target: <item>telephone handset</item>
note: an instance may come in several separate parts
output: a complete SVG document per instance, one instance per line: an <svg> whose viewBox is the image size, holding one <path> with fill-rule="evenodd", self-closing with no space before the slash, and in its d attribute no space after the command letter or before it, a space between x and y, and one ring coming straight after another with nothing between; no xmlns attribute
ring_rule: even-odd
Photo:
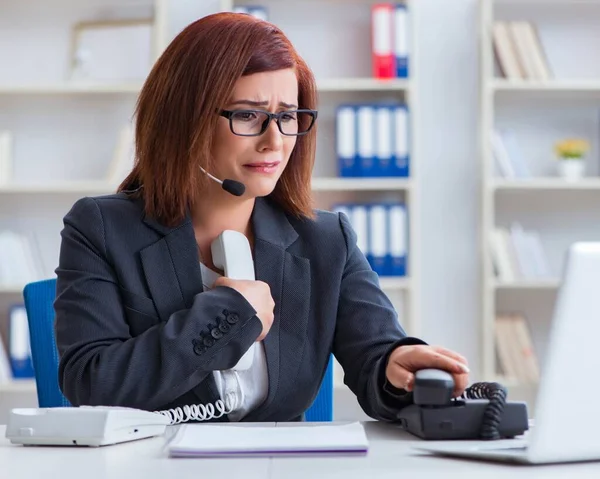
<svg viewBox="0 0 600 479"><path fill-rule="evenodd" d="M226 277L234 279L255 280L254 265L250 246L247 237L243 234L239 232L231 230L225 230L215 239L211 245L211 249L213 264L218 268L222 269ZM237 370L246 370L251 367L255 353L256 343L254 343L246 352L239 361L232 369Z"/></svg>
<svg viewBox="0 0 600 479"><path fill-rule="evenodd" d="M222 269L225 276L234 279L255 280L254 264L248 239L244 234L231 230L225 230L211 243L211 251L213 263L216 267ZM171 424L176 424L193 420L204 421L220 417L237 409L244 402L244 393L238 382L238 388L233 392L227 393L225 397L216 401L214 405L210 403L180 407L156 412L169 418ZM237 378L237 371L248 370L252 365L257 344L253 343L232 369Z"/></svg>
<svg viewBox="0 0 600 479"><path fill-rule="evenodd" d="M459 398L453 398L454 382L452 375L445 371L434 369L424 369L416 372L412 395L413 403L403 408L397 416L400 427L418 437L429 440L476 439L490 440L515 437L524 433L529 427L527 407L525 402L506 401L506 389L500 384L493 382L480 382L469 386Z"/></svg>

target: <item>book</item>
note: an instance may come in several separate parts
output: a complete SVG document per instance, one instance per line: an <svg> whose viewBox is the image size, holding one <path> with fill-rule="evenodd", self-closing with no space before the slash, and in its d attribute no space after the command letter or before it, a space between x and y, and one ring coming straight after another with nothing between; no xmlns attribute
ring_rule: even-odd
<svg viewBox="0 0 600 479"><path fill-rule="evenodd" d="M170 457L215 457L296 456L318 456L342 454L366 454L368 450L368 441L362 424L356 422L352 423L319 425L301 424L289 425L278 423L271 426L263 426L228 424L223 425L201 424L182 424L167 446Z"/></svg>

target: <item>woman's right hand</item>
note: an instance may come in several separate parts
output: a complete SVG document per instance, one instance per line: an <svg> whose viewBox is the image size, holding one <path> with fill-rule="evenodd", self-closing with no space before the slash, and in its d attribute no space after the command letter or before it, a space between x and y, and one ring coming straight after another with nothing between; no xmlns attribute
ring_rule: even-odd
<svg viewBox="0 0 600 479"><path fill-rule="evenodd" d="M269 285L265 282L252 280L238 280L225 277L220 277L214 282L214 287L222 286L226 286L234 289L244 296L256 311L256 315L260 320L263 326L263 330L257 341L262 341L268 333L274 320L274 308L275 304L271 294Z"/></svg>

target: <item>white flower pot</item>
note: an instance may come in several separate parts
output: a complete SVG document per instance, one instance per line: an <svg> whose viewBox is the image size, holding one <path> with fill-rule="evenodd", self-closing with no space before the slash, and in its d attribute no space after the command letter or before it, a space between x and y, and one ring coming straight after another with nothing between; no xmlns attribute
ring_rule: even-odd
<svg viewBox="0 0 600 479"><path fill-rule="evenodd" d="M584 177L585 171L585 162L582 160L571 159L569 160L558 160L558 172L559 176L569 181L575 181L580 179Z"/></svg>

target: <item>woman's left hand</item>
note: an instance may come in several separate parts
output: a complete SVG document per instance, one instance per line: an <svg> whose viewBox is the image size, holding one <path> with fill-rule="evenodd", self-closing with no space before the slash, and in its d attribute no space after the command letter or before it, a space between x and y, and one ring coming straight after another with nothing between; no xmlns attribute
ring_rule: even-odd
<svg viewBox="0 0 600 479"><path fill-rule="evenodd" d="M386 369L386 378L394 387L408 391L412 391L415 377L414 373L419 370L432 368L444 370L453 375L455 385L453 396L457 397L461 395L469 384L469 370L467 366L467 361L462 355L439 346L417 345L405 345L395 349L389 357Z"/></svg>

